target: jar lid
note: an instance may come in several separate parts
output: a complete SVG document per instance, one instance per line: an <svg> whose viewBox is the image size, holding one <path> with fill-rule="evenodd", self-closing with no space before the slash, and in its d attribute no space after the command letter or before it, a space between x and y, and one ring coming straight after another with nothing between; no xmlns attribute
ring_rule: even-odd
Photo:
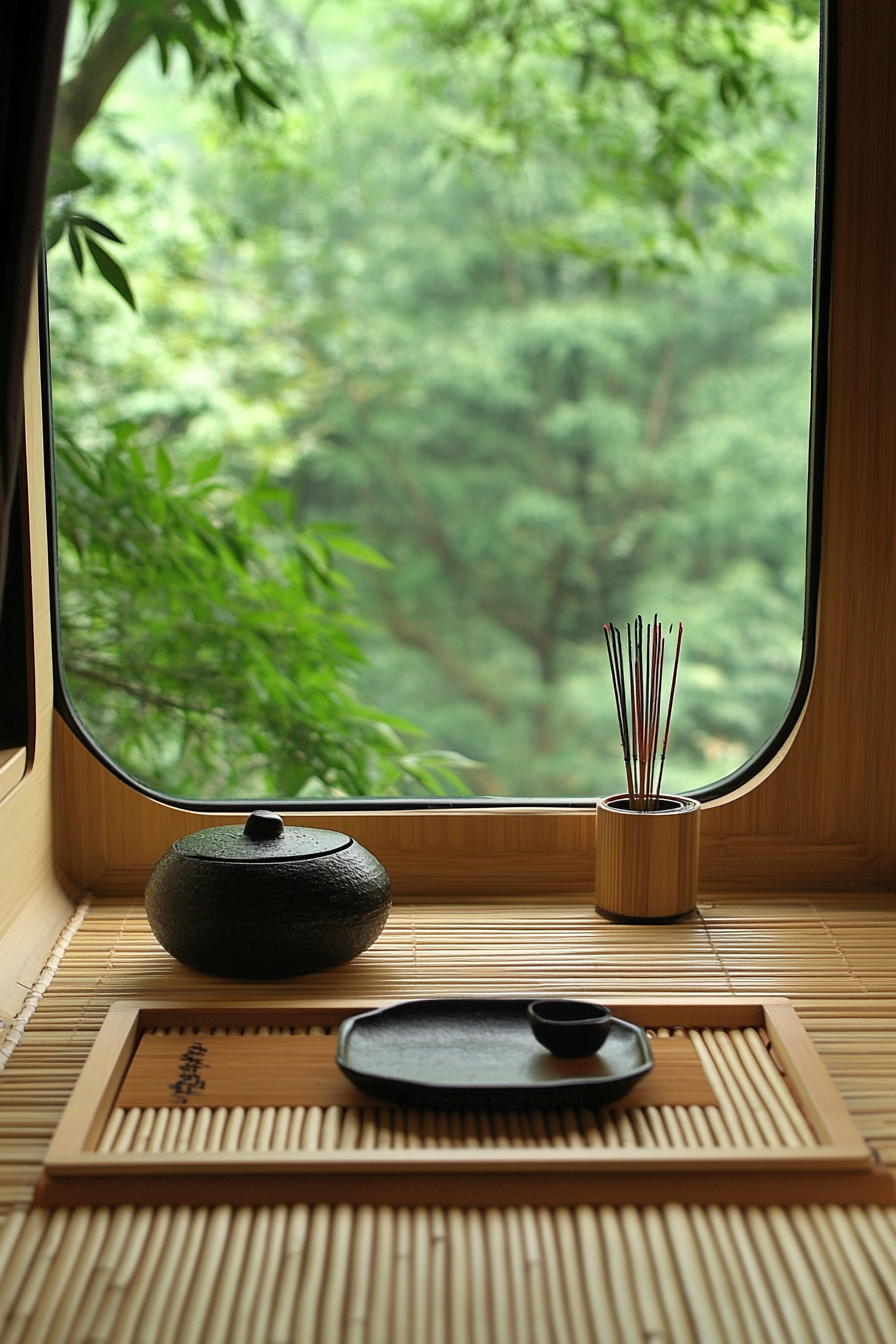
<svg viewBox="0 0 896 1344"><path fill-rule="evenodd" d="M175 842L173 850L185 856L210 860L246 862L284 862L322 857L342 851L354 843L352 838L339 832L315 828L286 826L278 814L265 810L258 810L249 817L244 827L237 825L207 828L185 836Z"/></svg>

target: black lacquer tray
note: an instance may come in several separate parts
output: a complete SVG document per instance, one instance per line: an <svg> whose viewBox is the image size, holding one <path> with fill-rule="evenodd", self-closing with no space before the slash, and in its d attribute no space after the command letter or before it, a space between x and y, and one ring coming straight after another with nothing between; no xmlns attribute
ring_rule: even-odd
<svg viewBox="0 0 896 1344"><path fill-rule="evenodd" d="M653 1068L653 1056L643 1028L613 1017L609 1034L599 1054L572 1060L555 1058L534 1039L527 1018L528 999L437 998L407 1001L345 1020L340 1026L336 1060L345 1075L365 1094L406 1106L434 1108L515 1109L551 1109L581 1106L597 1108L618 1100Z"/></svg>

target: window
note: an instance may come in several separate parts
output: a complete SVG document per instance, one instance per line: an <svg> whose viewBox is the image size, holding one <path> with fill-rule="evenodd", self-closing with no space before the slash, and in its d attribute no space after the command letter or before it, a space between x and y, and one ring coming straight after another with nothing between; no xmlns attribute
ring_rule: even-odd
<svg viewBox="0 0 896 1344"><path fill-rule="evenodd" d="M629 0L616 33L599 15L580 33L563 5L538 24L526 9L510 47L490 8L350 6L221 8L209 26L176 11L166 29L128 28L120 76L104 90L96 53L111 42L113 10L74 9L61 105L48 234L61 574L62 655L74 709L98 744L137 779L165 793L194 798L457 794L559 798L610 792L622 782L601 625L642 610L686 623L685 654L666 783L690 790L738 768L777 727L792 695L801 653L809 406L817 23L788 6L747 12L734 44L715 5Z"/></svg>

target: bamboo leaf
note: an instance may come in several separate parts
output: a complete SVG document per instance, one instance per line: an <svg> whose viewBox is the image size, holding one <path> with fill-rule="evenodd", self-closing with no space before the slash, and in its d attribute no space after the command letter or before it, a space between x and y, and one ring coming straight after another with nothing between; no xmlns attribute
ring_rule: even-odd
<svg viewBox="0 0 896 1344"><path fill-rule="evenodd" d="M189 479L191 485L198 485L215 475L221 466L222 455L219 451L201 459L195 463L190 472Z"/></svg>
<svg viewBox="0 0 896 1344"><path fill-rule="evenodd" d="M341 532L336 532L327 535L327 543L331 549L371 567L386 570L394 568L393 563L374 549L351 535Z"/></svg>
<svg viewBox="0 0 896 1344"><path fill-rule="evenodd" d="M45 235L45 245L48 252L54 248L60 240L64 231L64 220L61 218L56 218L49 223Z"/></svg>
<svg viewBox="0 0 896 1344"><path fill-rule="evenodd" d="M75 228L68 226L68 240L75 264L82 277L84 273L84 260L83 249Z"/></svg>
<svg viewBox="0 0 896 1344"><path fill-rule="evenodd" d="M156 448L155 459L157 480L164 491L170 487L174 478L174 467L167 449L160 443Z"/></svg>
<svg viewBox="0 0 896 1344"><path fill-rule="evenodd" d="M92 184L92 177L71 159L55 151L51 156L47 187L47 195L49 199L65 194L70 194Z"/></svg>
<svg viewBox="0 0 896 1344"><path fill-rule="evenodd" d="M242 85L255 98L275 110L280 110L280 105L272 93L260 85L249 75L241 64L237 63L236 67L239 72Z"/></svg>
<svg viewBox="0 0 896 1344"><path fill-rule="evenodd" d="M103 277L131 308L136 311L137 305L129 282L123 269L115 259L103 248L90 237L86 236L85 241L97 267Z"/></svg>
<svg viewBox="0 0 896 1344"><path fill-rule="evenodd" d="M106 225L93 217L81 214L72 214L68 216L71 223L83 228L88 229L113 242L123 245L123 239Z"/></svg>
<svg viewBox="0 0 896 1344"><path fill-rule="evenodd" d="M214 13L204 0L186 0L187 8L196 25L222 36L226 33L226 26Z"/></svg>

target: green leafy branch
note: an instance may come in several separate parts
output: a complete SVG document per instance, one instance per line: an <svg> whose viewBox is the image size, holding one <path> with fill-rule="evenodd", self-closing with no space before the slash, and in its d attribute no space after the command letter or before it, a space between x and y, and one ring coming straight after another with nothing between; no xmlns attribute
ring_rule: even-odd
<svg viewBox="0 0 896 1344"><path fill-rule="evenodd" d="M179 50L185 53L195 86L215 83L227 89L229 103L239 123L245 122L253 108L281 109L269 78L277 72L271 55L255 41L238 0L200 0L81 0L85 31L83 49L74 74L59 89L48 192L47 245L48 251L66 236L79 274L84 275L85 250L92 258L100 275L131 308L137 308L133 290L125 270L96 237L119 244L123 242L108 225L74 207L72 197L93 185L93 179L75 159L77 141L98 114L109 91L130 61L148 44L155 44L163 74L170 73L172 54Z"/></svg>
<svg viewBox="0 0 896 1344"><path fill-rule="evenodd" d="M74 211L67 200L62 200L50 217L46 233L46 245L48 251L66 236L75 265L80 275L84 276L85 264L85 249L92 258L100 275L135 312L137 306L133 291L125 270L110 252L97 241L96 235L119 245L123 244L122 238L106 225L96 218Z"/></svg>
<svg viewBox="0 0 896 1344"><path fill-rule="evenodd" d="M468 792L460 773L472 763L452 752L408 748L404 739L423 736L414 725L357 701L351 687L351 671L365 661L354 636L362 624L347 610L352 585L334 566L335 550L381 568L389 563L338 527L285 525L292 498L262 478L238 495L221 476L218 453L181 467L161 444L150 454L140 447L137 424L113 424L107 445L87 451L57 425L57 450L63 645L66 672L85 722L135 775L167 791L201 797L246 788L248 779L266 796L361 796L408 792Z"/></svg>

